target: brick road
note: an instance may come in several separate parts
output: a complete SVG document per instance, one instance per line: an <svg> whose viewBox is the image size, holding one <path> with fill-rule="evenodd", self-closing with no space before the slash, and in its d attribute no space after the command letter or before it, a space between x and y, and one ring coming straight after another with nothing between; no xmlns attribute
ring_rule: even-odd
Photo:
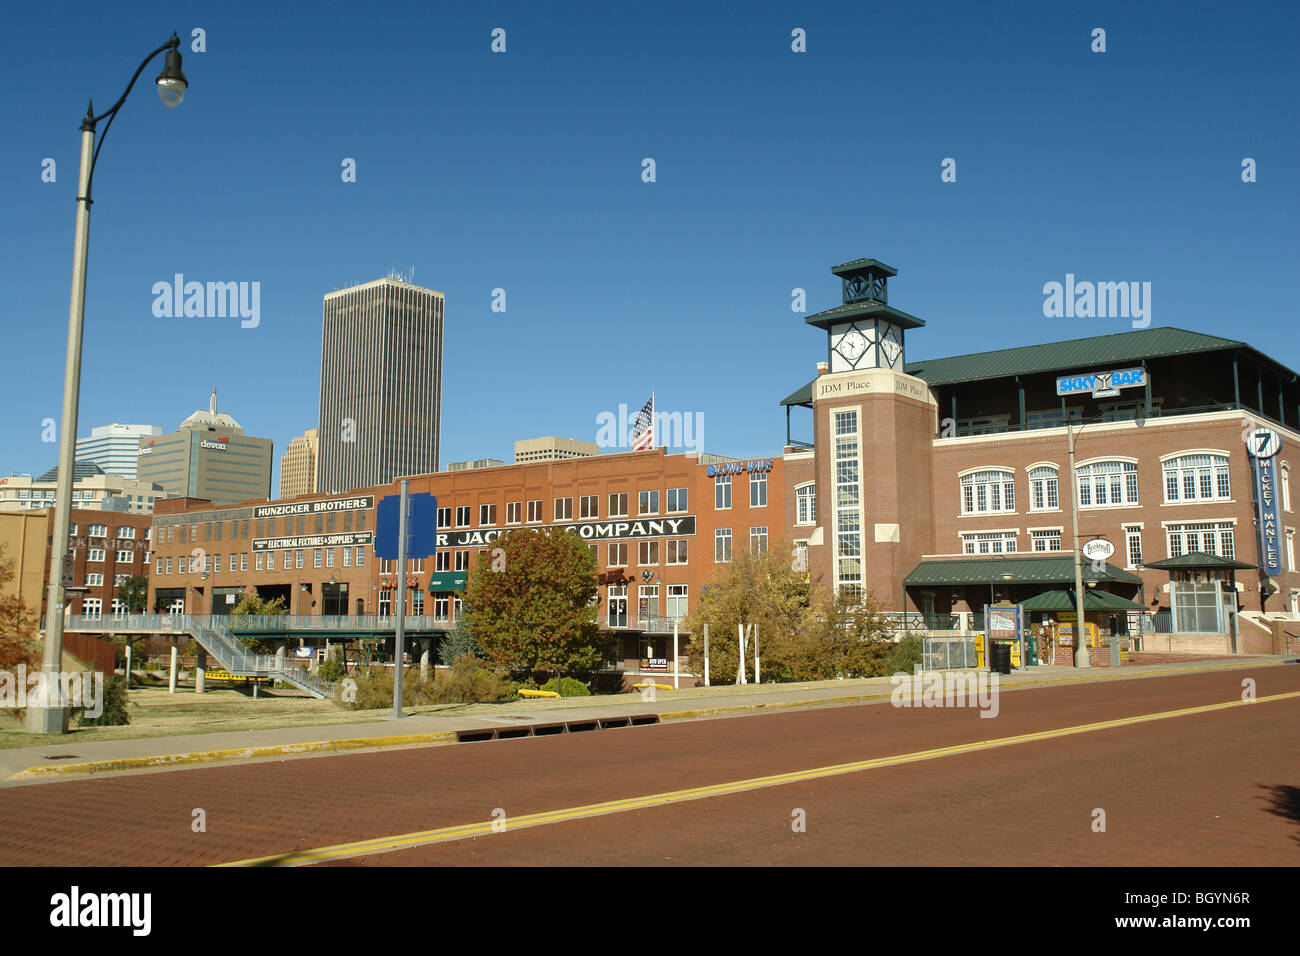
<svg viewBox="0 0 1300 956"><path fill-rule="evenodd" d="M1300 691L1300 667L1274 666L1260 669L1006 691L996 720L980 719L973 709L897 709L881 704L664 725L570 736L493 742L144 774L0 790L0 865L190 865L223 862L477 821L501 807L511 816L1241 698L1242 677L1255 677L1260 695ZM1165 720L656 808L342 861L344 865L469 864L841 863L1294 864L1300 861L1300 823L1294 812L1268 812L1300 779L1299 698ZM1091 812L1099 806L1108 812L1107 833L1091 832ZM206 810L207 833L191 832L192 809ZM807 833L791 832L791 811L807 811Z"/></svg>

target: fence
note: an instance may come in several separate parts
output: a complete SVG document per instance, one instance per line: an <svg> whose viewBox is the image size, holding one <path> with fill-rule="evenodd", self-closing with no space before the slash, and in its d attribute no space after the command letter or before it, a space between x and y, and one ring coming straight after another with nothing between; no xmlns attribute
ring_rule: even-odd
<svg viewBox="0 0 1300 956"><path fill-rule="evenodd" d="M977 656L975 634L969 635L935 637L927 636L922 638L922 669L927 670L958 669L973 668L977 666Z"/></svg>

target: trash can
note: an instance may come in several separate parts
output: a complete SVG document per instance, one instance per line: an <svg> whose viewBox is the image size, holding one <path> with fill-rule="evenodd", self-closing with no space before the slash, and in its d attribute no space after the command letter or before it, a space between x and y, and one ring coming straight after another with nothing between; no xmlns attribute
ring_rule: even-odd
<svg viewBox="0 0 1300 956"><path fill-rule="evenodd" d="M991 642L990 652L991 670L1004 675L1011 675L1011 649L1010 644L1002 641Z"/></svg>

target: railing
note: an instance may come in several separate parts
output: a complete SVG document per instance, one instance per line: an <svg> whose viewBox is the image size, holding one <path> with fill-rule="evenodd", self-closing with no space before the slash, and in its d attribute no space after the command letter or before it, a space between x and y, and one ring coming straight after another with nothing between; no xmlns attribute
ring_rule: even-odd
<svg viewBox="0 0 1300 956"><path fill-rule="evenodd" d="M961 630L963 618L960 614L915 612L889 612L882 616L886 627L891 630L907 632L916 631L950 631Z"/></svg>
<svg viewBox="0 0 1300 956"><path fill-rule="evenodd" d="M256 631L328 630L353 631L395 631L397 615L248 615L221 617L228 629L239 632ZM404 617L406 630L450 629L456 622L427 615L408 615Z"/></svg>
<svg viewBox="0 0 1300 956"><path fill-rule="evenodd" d="M675 623L678 627L679 633L686 633L684 625L685 617L649 617L638 620L645 633L672 633Z"/></svg>
<svg viewBox="0 0 1300 956"><path fill-rule="evenodd" d="M1067 424L1065 420L1051 419L1027 423L1023 426L1013 421L1006 424L983 424L976 426L956 424L955 434L945 435L941 432L936 433L937 438L960 437L1062 428ZM1271 417L1244 404L1236 405L1229 403L1205 403L1197 405L1186 405L1174 408L1152 407L1149 418L1156 418L1239 410L1274 421ZM1086 417L1076 416L1069 420L1077 427L1084 424L1124 422L1134 420L1134 413L1126 409Z"/></svg>

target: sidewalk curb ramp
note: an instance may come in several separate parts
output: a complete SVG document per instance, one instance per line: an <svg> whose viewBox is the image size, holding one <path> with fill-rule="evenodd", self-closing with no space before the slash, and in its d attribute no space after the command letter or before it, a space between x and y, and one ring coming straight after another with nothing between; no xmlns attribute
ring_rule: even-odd
<svg viewBox="0 0 1300 956"><path fill-rule="evenodd" d="M156 769L306 754L324 754L366 749L382 749L402 746L526 738L660 724L674 721L886 701L893 695L891 690L823 698L727 705L635 715L597 716L583 719L413 734L360 737L254 747L142 756L69 764L33 766L12 775L11 780ZM1158 676L1212 670L1231 670L1264 666L1278 666L1291 661L1259 660L1165 669L1111 673L1109 668L1097 668L1101 672L1075 677L1009 681L1002 689L1013 690L1024 688L1067 685L1099 680Z"/></svg>

